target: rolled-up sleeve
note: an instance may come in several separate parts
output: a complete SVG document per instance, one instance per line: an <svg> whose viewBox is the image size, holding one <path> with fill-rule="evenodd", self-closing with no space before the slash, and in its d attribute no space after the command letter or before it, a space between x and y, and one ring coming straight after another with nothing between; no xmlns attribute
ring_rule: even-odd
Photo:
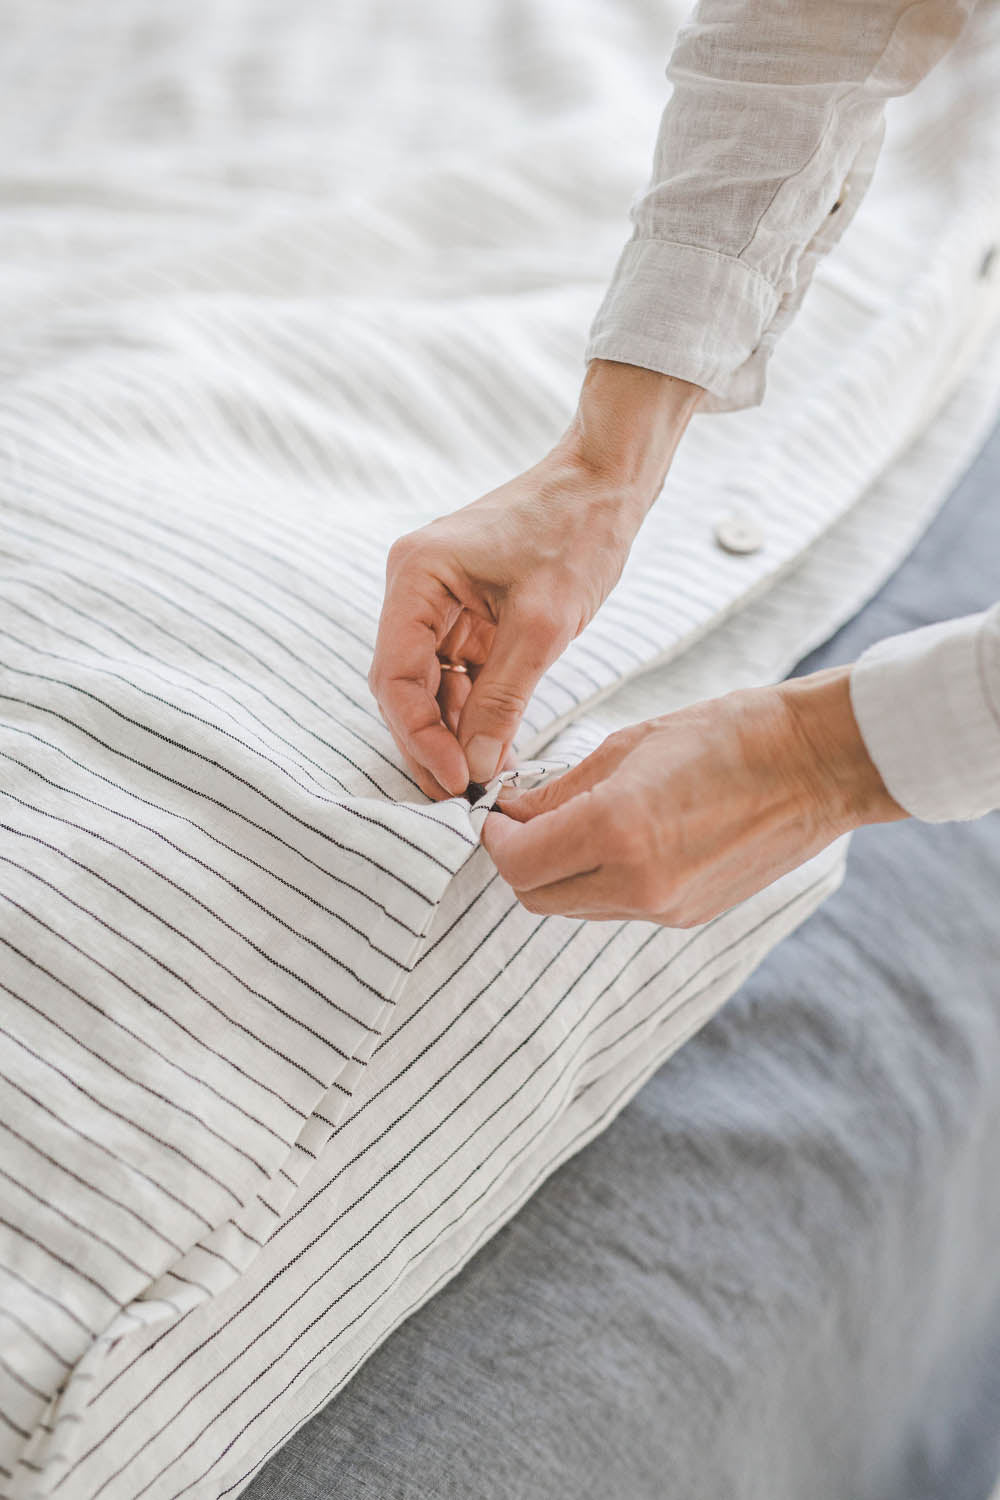
<svg viewBox="0 0 1000 1500"><path fill-rule="evenodd" d="M910 814L924 821L965 820L1000 808L1000 607L999 603L990 610L890 637L865 651L852 668L850 686L853 710L867 749L892 797Z"/></svg>
<svg viewBox="0 0 1000 1500"><path fill-rule="evenodd" d="M730 410L759 404L765 389L767 360L780 333L796 312L817 264L842 235L868 187L882 143L885 101L912 89L956 41L975 0L701 0L678 35L665 72L672 88L659 126L650 181L633 200L629 216L633 226L589 331L584 361L599 357L659 370L705 387L701 410Z"/></svg>

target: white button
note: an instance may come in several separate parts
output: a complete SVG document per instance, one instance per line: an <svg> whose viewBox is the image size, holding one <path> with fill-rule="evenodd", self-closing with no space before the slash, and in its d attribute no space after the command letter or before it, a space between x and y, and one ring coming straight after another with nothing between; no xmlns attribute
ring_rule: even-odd
<svg viewBox="0 0 1000 1500"><path fill-rule="evenodd" d="M714 529L715 540L722 549L733 554L750 554L756 552L763 546L764 538L760 527L753 519L744 513L734 511L720 518L716 523Z"/></svg>

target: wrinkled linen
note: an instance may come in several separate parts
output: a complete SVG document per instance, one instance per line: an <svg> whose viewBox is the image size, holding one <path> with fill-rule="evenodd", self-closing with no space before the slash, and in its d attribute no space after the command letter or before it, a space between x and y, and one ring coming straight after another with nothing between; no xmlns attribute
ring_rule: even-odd
<svg viewBox="0 0 1000 1500"><path fill-rule="evenodd" d="M533 463L571 413L589 309L597 302L659 97L664 25L657 7L594 7L572 26L556 3L515 27L499 4L457 19L449 7L336 17L307 3L212 11L105 3L77 17L43 4L13 8L6 54L2 305L9 332L0 391L4 573L0 623L3 969L0 1477L9 1496L215 1495L238 1490L311 1400L331 1395L393 1324L433 1291L556 1163L604 1125L641 1081L842 878L844 843L694 934L531 917L495 876L463 799L429 805L408 778L366 688L386 551L393 536ZM976 273L991 222L977 175L996 163L995 123L971 83L991 61L989 28L897 113L878 179L777 357L763 408L696 423L613 598L538 686L518 751L570 760L594 748L621 684L650 682L649 712L678 688L656 686L672 663L697 694L725 690L738 674L713 641L743 620L763 675L775 674L869 593L919 533L997 409L997 371L981 354L996 315L996 287ZM953 443L914 481L900 481L899 455L960 395ZM715 546L713 522L738 504L765 533L760 553L735 558Z"/></svg>
<svg viewBox="0 0 1000 1500"><path fill-rule="evenodd" d="M975 818L1000 807L1000 601L986 610L886 638L867 649L851 672L852 706L868 749L893 797L912 815L933 822Z"/></svg>
<svg viewBox="0 0 1000 1500"><path fill-rule="evenodd" d="M703 411L733 410L758 403L764 393L770 356L801 305L816 267L840 240L866 196L884 137L886 103L918 86L960 36L976 0L830 0L820 7L801 0L698 0L676 38L665 70L670 89L657 132L648 181L629 206L632 228L588 335L586 354L650 367L704 387Z"/></svg>

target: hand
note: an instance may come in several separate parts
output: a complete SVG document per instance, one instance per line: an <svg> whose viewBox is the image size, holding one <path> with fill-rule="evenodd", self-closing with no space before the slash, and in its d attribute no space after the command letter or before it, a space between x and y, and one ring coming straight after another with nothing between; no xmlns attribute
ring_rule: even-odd
<svg viewBox="0 0 1000 1500"><path fill-rule="evenodd" d="M637 918L679 928L699 925L755 893L860 823L888 821L908 816L890 796L866 750L850 706L849 668L837 668L770 687L734 692L611 734L593 753L564 775L535 789L504 794L486 818L480 837L500 872L528 911L599 920Z"/></svg>
<svg viewBox="0 0 1000 1500"><path fill-rule="evenodd" d="M643 368L595 359L589 364L577 412L566 434L540 463L470 504L399 539L389 551L385 598L368 682L384 718L420 788L435 799L463 792L470 780L484 782L512 761L511 746L528 702L542 674L591 619L620 576L635 535L662 482L677 443L702 389ZM467 665L468 675L440 670L442 656Z"/></svg>
<svg viewBox="0 0 1000 1500"><path fill-rule="evenodd" d="M463 792L470 780L485 782L501 767L538 679L594 614L619 577L640 518L617 487L570 459L550 458L474 502L398 540L389 551L386 594L369 681L384 717L421 788L431 797ZM467 664L469 676L440 670L439 655Z"/></svg>

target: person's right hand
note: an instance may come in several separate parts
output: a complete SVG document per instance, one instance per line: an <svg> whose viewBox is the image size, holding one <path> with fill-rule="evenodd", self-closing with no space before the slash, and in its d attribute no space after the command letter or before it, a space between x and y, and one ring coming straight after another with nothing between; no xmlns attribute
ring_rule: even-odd
<svg viewBox="0 0 1000 1500"><path fill-rule="evenodd" d="M509 749L539 678L593 616L618 579L644 512L629 489L566 453L554 451L535 466L468 505L400 538L389 551L385 597L369 681L383 716L421 789L434 799L462 793L470 781L486 782L510 760ZM441 657L466 664L469 675L440 670Z"/></svg>

